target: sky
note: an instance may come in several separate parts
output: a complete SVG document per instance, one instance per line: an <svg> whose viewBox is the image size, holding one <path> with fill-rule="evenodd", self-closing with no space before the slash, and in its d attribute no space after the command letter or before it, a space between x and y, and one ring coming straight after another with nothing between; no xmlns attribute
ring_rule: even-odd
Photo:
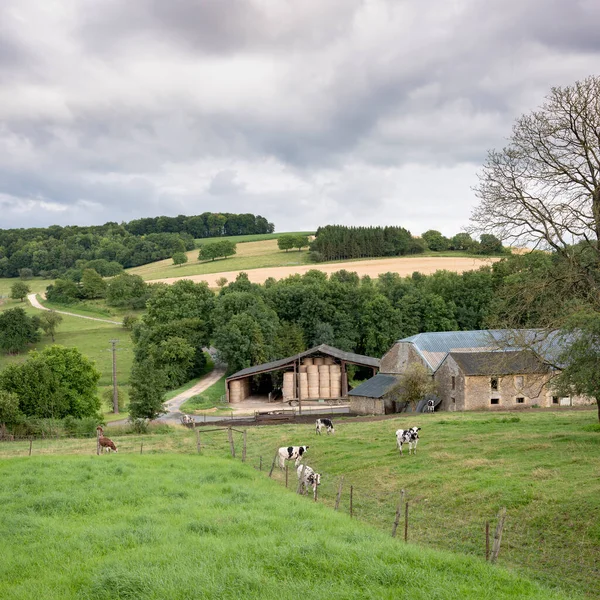
<svg viewBox="0 0 600 600"><path fill-rule="evenodd" d="M568 85L598 72L600 61L600 1L589 0L235 0L1 0L0 5L0 228L117 222L150 216L223 212L260 214L275 224L276 231L311 230L325 224L406 226L415 236L432 227L449 236L465 228L477 199L472 189L489 150L505 146L516 117L537 109L552 86Z"/></svg>

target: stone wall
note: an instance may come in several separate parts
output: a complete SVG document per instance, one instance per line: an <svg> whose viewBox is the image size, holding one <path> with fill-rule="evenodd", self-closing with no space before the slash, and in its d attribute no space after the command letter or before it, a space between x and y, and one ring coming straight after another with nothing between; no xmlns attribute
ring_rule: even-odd
<svg viewBox="0 0 600 600"><path fill-rule="evenodd" d="M380 372L387 374L400 374L404 372L409 364L415 362L419 362L425 366L427 366L412 344L407 342L398 342L381 358Z"/></svg>
<svg viewBox="0 0 600 600"><path fill-rule="evenodd" d="M355 414L372 415L378 415L385 414L384 407L384 403L382 399L377 399L360 396L349 396L350 404L350 411Z"/></svg>
<svg viewBox="0 0 600 600"><path fill-rule="evenodd" d="M452 357L448 357L435 374L434 379L438 387L437 393L442 401L437 410L457 411L461 411L465 410L465 379L460 369ZM454 376L454 387L451 383Z"/></svg>

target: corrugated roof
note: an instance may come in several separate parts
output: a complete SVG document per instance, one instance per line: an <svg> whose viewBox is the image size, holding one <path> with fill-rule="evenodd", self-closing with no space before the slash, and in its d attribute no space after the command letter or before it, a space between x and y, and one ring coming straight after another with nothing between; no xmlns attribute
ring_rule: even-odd
<svg viewBox="0 0 600 600"><path fill-rule="evenodd" d="M489 376L498 375L545 373L550 369L533 351L508 351L506 352L454 352L448 353L456 362L465 375L472 376L482 375Z"/></svg>
<svg viewBox="0 0 600 600"><path fill-rule="evenodd" d="M398 378L399 377L387 374L378 374L373 377L349 392L348 396L362 396L372 398L381 398L393 387L398 383Z"/></svg>
<svg viewBox="0 0 600 600"><path fill-rule="evenodd" d="M538 355L551 362L555 362L560 349L560 339L556 332L547 333L547 331L531 329L515 330L490 330L435 332L422 333L399 340L399 342L411 343L434 372L437 370L449 352L504 352L521 350L525 348L532 348Z"/></svg>
<svg viewBox="0 0 600 600"><path fill-rule="evenodd" d="M380 364L380 359L343 351L325 344L323 344L293 356L251 367L238 371L227 378L227 380L235 379L260 373L279 369L289 365L290 366L298 359L315 354L320 354L332 357L362 366L366 366L379 368Z"/></svg>

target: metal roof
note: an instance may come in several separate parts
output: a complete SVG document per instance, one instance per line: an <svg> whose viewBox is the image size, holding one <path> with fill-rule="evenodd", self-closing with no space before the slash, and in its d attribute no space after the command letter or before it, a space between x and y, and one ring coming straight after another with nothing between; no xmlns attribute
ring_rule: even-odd
<svg viewBox="0 0 600 600"><path fill-rule="evenodd" d="M554 363L561 349L561 340L556 332L548 332L544 330L528 329L517 330L501 329L493 330L459 331L422 333L399 340L399 342L411 343L429 366L435 372L450 352L503 352L520 350L527 348L534 350L537 354L550 362Z"/></svg>
<svg viewBox="0 0 600 600"><path fill-rule="evenodd" d="M525 351L489 352L452 352L448 354L458 365L465 375L470 376L484 375L497 376L519 374L547 373L550 367L540 359L533 351Z"/></svg>
<svg viewBox="0 0 600 600"><path fill-rule="evenodd" d="M315 354L319 354L333 357L343 361L363 366L379 368L380 364L380 359L343 351L325 344L320 345L293 356L251 367L241 370L227 377L227 381L256 374L280 369L288 366L292 366L296 360Z"/></svg>
<svg viewBox="0 0 600 600"><path fill-rule="evenodd" d="M372 398L381 398L392 388L398 383L399 379L397 376L379 373L352 390L347 394L350 396L360 396Z"/></svg>

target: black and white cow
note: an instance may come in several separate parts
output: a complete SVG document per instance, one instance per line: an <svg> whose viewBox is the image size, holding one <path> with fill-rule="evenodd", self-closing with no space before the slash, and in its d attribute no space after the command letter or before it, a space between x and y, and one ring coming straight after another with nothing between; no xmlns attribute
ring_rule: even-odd
<svg viewBox="0 0 600 600"><path fill-rule="evenodd" d="M279 448L278 452L279 456L279 465L281 469L285 468L285 460L295 460L296 468L309 448L309 446L290 446L288 447L283 447Z"/></svg>
<svg viewBox="0 0 600 600"><path fill-rule="evenodd" d="M315 472L311 467L304 465L300 465L297 469L298 480L302 483L303 493L306 487L310 485L313 490L313 497L316 497L316 493L317 487L320 483L321 475ZM304 475L301 474L304 468Z"/></svg>
<svg viewBox="0 0 600 600"><path fill-rule="evenodd" d="M409 456L414 448L414 452L416 455L416 450L419 437L417 432L422 429L419 427L413 427L407 430L400 429L396 431L397 446L398 446L401 456L403 453L402 447L405 443L409 445Z"/></svg>
<svg viewBox="0 0 600 600"><path fill-rule="evenodd" d="M321 418L316 420L316 433L320 435L321 433L321 429L325 426L327 434L334 434L335 432L333 423L331 419L325 418Z"/></svg>

